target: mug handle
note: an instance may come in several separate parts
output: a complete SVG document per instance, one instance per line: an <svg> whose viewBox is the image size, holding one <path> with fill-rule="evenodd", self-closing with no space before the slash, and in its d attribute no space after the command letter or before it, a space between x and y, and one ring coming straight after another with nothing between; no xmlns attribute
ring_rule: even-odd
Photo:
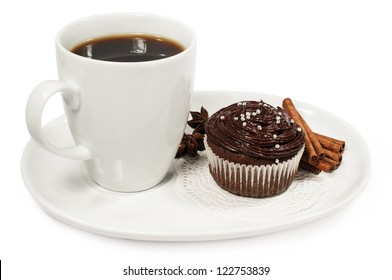
<svg viewBox="0 0 392 280"><path fill-rule="evenodd" d="M80 97L78 89L66 83L58 81L49 80L41 83L34 88L28 100L26 108L26 122L28 130L32 138L44 148L49 151L59 156L71 159L84 160L92 159L93 155L92 152L86 147L80 144L72 147L56 147L49 142L45 136L42 127L42 116L45 105L52 95L61 91L65 105L72 110L78 110L80 106Z"/></svg>

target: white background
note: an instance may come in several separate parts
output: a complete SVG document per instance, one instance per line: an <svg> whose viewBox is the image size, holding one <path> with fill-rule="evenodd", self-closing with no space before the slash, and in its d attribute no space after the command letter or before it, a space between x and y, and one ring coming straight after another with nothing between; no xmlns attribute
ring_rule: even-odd
<svg viewBox="0 0 392 280"><path fill-rule="evenodd" d="M272 272L264 279L362 279L392 279L391 262L392 185L390 175L392 154L390 104L387 99L392 93L392 11L390 1L246 1L202 1L149 0L109 1L5 1L0 9L0 107L1 134L0 237L0 255L3 279L126 279L121 270L127 266L170 267L179 266L213 269L218 266L270 266ZM57 78L54 48L54 38L57 30L70 21L91 14L115 11L131 11L155 13L173 17L186 23L194 29L198 36L198 52L195 90L214 89L254 91L286 96L318 106L339 116L354 126L367 141L372 155L372 175L366 188L354 201L337 213L312 223L283 232L249 238L215 242L181 243L149 242L116 239L86 232L67 225L46 214L33 199L25 188L20 175L20 159L25 145L30 138L24 123L24 108L31 89L40 81ZM62 113L60 103L54 100L44 116L49 120ZM211 276L190 279L227 279Z"/></svg>

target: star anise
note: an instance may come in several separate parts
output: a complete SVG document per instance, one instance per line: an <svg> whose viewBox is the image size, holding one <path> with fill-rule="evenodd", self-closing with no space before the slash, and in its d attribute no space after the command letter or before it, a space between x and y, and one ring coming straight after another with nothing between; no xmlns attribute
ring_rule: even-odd
<svg viewBox="0 0 392 280"><path fill-rule="evenodd" d="M188 121L188 125L192 128L194 128L192 134L188 134L184 133L183 137L179 146L176 156L178 158L188 155L192 157L196 157L198 155L198 151L202 151L205 150L204 141L204 133L205 135L204 124L208 118L208 112L202 106L200 112L191 111L192 120Z"/></svg>
<svg viewBox="0 0 392 280"><path fill-rule="evenodd" d="M200 151L205 150L204 143L203 144L204 135L195 131L191 134L184 134L178 149L176 156L176 158L179 158L187 154L192 157L196 157L198 153L196 152Z"/></svg>
<svg viewBox="0 0 392 280"><path fill-rule="evenodd" d="M203 107L202 106L200 112L192 111L190 113L193 119L188 121L188 125L196 131L202 134L205 134L204 124L207 120L209 116L207 110Z"/></svg>
<svg viewBox="0 0 392 280"><path fill-rule="evenodd" d="M196 131L194 131L192 135L195 140L196 138L197 145L197 149L198 151L202 151L205 150L204 141L204 134L200 133Z"/></svg>

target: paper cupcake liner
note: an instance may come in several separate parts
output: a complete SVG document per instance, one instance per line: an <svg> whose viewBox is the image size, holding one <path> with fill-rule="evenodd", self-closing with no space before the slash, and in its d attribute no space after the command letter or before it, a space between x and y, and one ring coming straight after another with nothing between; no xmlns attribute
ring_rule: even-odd
<svg viewBox="0 0 392 280"><path fill-rule="evenodd" d="M205 139L205 145L210 172L217 184L222 188L234 194L249 197L268 197L280 194L287 190L291 183L298 168L304 150L304 146L292 159L274 164L256 166L234 163L219 157L212 150Z"/></svg>

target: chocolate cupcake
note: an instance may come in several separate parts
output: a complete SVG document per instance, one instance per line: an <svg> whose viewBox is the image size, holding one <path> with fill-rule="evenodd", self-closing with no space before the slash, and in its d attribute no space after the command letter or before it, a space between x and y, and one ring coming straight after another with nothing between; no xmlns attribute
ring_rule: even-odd
<svg viewBox="0 0 392 280"><path fill-rule="evenodd" d="M291 184L298 167L304 148L305 136L303 131L287 114L281 107L276 108L262 101L244 101L233 104L218 111L209 118L205 125L206 136L205 144L211 175L220 187L236 195L261 198L273 196L283 193Z"/></svg>

